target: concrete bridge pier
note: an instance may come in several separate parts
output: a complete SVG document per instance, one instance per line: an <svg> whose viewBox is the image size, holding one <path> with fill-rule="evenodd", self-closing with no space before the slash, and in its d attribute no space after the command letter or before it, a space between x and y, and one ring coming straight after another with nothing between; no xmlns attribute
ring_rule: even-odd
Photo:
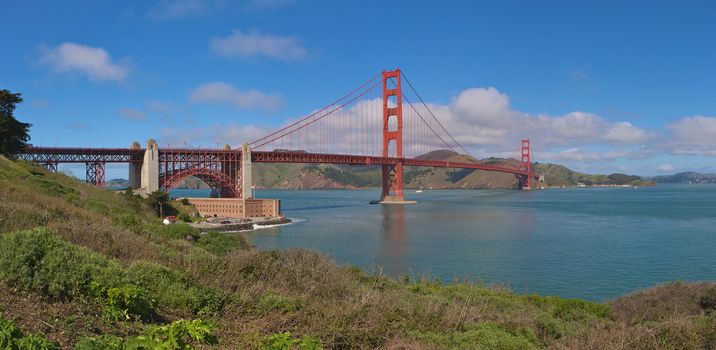
<svg viewBox="0 0 716 350"><path fill-rule="evenodd" d="M242 153L241 164L241 180L240 178L241 191L239 194L241 198L245 199L249 199L253 198L252 181L252 158L250 146L247 144L243 144L241 149Z"/></svg>
<svg viewBox="0 0 716 350"><path fill-rule="evenodd" d="M141 195L145 196L155 191L159 190L159 151L157 143L154 139L149 139L147 142L147 146L145 152L143 161L140 170L140 186L137 192ZM130 176L132 169L130 166Z"/></svg>
<svg viewBox="0 0 716 350"><path fill-rule="evenodd" d="M129 177L128 175L129 183L129 188L132 190L138 190L141 186L141 177L142 163L136 162L130 162L129 165ZM132 149L140 149L140 145L139 142L134 142L131 146Z"/></svg>

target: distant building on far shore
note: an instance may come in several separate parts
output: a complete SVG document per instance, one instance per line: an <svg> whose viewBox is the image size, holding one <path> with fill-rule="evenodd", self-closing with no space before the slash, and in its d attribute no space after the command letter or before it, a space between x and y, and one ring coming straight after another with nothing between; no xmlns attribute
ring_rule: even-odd
<svg viewBox="0 0 716 350"><path fill-rule="evenodd" d="M274 199L259 199L253 198L249 199L237 198L187 198L190 203L194 205L201 216L206 217L248 218L255 217L280 217L280 200Z"/></svg>

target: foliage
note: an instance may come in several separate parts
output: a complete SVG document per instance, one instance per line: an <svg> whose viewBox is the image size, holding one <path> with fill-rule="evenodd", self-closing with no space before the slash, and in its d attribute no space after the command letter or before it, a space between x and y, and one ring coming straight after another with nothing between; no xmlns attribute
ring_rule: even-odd
<svg viewBox="0 0 716 350"><path fill-rule="evenodd" d="M703 296L700 297L699 302L699 306L703 309L710 312L716 311L716 286L712 286Z"/></svg>
<svg viewBox="0 0 716 350"><path fill-rule="evenodd" d="M122 276L122 271L119 264L85 248L75 246L63 241L55 233L43 228L11 233L0 236L0 280L23 290L35 292L53 298L68 298L92 294L92 285L114 286L120 283Z"/></svg>
<svg viewBox="0 0 716 350"><path fill-rule="evenodd" d="M108 335L84 338L77 343L74 350L121 350L125 349L168 350L190 350L195 348L194 345L213 345L217 344L217 340L213 333L216 327L214 323L209 322L198 319L193 320L178 320L166 325L152 327L142 335L128 338L125 342L119 337Z"/></svg>
<svg viewBox="0 0 716 350"><path fill-rule="evenodd" d="M17 104L22 103L23 100L20 93L13 93L3 88L0 92L0 155L11 157L27 146L26 142L30 139L28 132L31 124L19 122L13 115Z"/></svg>
<svg viewBox="0 0 716 350"><path fill-rule="evenodd" d="M155 214L159 217L163 216L164 207L166 206L169 199L168 193L158 190L151 193L149 193L145 199L146 204L151 207L155 209Z"/></svg>
<svg viewBox="0 0 716 350"><path fill-rule="evenodd" d="M261 348L263 350L290 350L294 349L307 350L318 350L323 349L319 341L312 337L296 338L292 337L291 332L284 332L270 335L264 341Z"/></svg>
<svg viewBox="0 0 716 350"><path fill-rule="evenodd" d="M169 225L161 225L155 226L151 228L152 232L160 236L165 237L171 239L184 239L190 236L195 240L199 238L199 230L187 224L183 223L176 223Z"/></svg>
<svg viewBox="0 0 716 350"><path fill-rule="evenodd" d="M34 334L23 335L19 328L16 327L14 323L3 318L1 313L0 316L0 349L7 350L59 350L59 346L56 342L52 342L45 338Z"/></svg>
<svg viewBox="0 0 716 350"><path fill-rule="evenodd" d="M194 344L207 344L212 345L217 344L217 340L213 333L216 327L214 323L197 319L193 320L177 320L168 325L158 326L152 327L145 335L137 337L133 340L128 342L128 344L139 344L149 349L194 349Z"/></svg>
<svg viewBox="0 0 716 350"><path fill-rule="evenodd" d="M189 200L187 199L189 198L182 198L180 202L182 203L180 204L187 206L191 204Z"/></svg>
<svg viewBox="0 0 716 350"><path fill-rule="evenodd" d="M135 317L145 320L149 319L153 311L154 303L151 299L149 299L145 290L135 285L128 284L120 287L109 288L106 292L106 296L104 314L107 319L111 321L129 320Z"/></svg>
<svg viewBox="0 0 716 350"><path fill-rule="evenodd" d="M16 327L14 323L8 320L3 319L0 313L0 349L7 349L12 347L16 339L21 338L22 334L20 330Z"/></svg>
<svg viewBox="0 0 716 350"><path fill-rule="evenodd" d="M120 338L116 336L108 335L104 335L96 337L89 337L81 339L75 346L73 350L121 350L125 349L124 345L124 341Z"/></svg>
<svg viewBox="0 0 716 350"><path fill-rule="evenodd" d="M238 250L249 250L251 247L244 237L238 234L229 234L211 231L207 233L199 235L196 245L214 254L223 255Z"/></svg>
<svg viewBox="0 0 716 350"><path fill-rule="evenodd" d="M186 222L188 223L193 221L191 217L191 216L187 215L189 214L183 213L179 213L177 216L178 219L184 222Z"/></svg>
<svg viewBox="0 0 716 350"><path fill-rule="evenodd" d="M439 348L460 349L503 349L507 350L520 349L535 349L540 347L536 340L534 335L527 332L515 332L493 322L486 322L475 325L464 331L456 331L445 333L429 332L414 333L413 337L419 341L438 345Z"/></svg>
<svg viewBox="0 0 716 350"><path fill-rule="evenodd" d="M291 300L291 299L273 292L268 292L262 296L259 300L258 305L260 310L264 312L268 312L276 310L284 312L290 312L295 311L298 307L295 301Z"/></svg>
<svg viewBox="0 0 716 350"><path fill-rule="evenodd" d="M222 302L218 292L212 289L198 286L185 274L167 268L159 264L142 261L139 261L132 264L127 270L127 278L130 282L142 287L149 292L152 297L159 303L170 307L184 309L201 314L212 314L221 310L222 306Z"/></svg>

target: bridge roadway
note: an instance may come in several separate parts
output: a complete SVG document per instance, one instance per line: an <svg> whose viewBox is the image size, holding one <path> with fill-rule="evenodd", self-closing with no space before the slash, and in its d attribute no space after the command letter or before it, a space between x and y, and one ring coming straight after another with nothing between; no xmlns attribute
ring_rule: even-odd
<svg viewBox="0 0 716 350"><path fill-rule="evenodd" d="M529 173L524 170L520 169L465 162L454 162L439 160L338 154L309 153L301 151L251 151L252 162L263 163L313 163L359 165L392 165L401 163L405 166L462 168L500 172L524 176L537 177L536 173ZM133 148L77 148L55 147L28 147L20 154L18 158L42 164L57 163L90 163L94 162L111 163L142 163L145 149ZM191 162L191 158L196 157L203 162L210 161L220 162L229 155L241 155L241 150L218 149L162 148L159 153L179 155L184 155L186 161Z"/></svg>

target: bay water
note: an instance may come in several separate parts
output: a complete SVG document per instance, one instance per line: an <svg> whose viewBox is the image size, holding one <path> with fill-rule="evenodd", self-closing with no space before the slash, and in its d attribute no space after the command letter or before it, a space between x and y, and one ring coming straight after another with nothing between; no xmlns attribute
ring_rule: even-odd
<svg viewBox="0 0 716 350"><path fill-rule="evenodd" d="M295 223L241 233L260 249L304 248L318 251L331 257L339 263L359 266L371 272L381 271L392 277L409 276L413 278L428 276L448 282L458 279L504 284L517 293L534 293L602 301L667 281L680 280L692 281L716 280L716 185L660 185L640 188L585 188L524 191L512 190L425 190L422 194L406 189L406 199L417 200L417 204L395 205L370 205L369 201L379 198L379 190L256 190L256 197L281 199L282 212ZM173 190L171 196L209 196L208 190Z"/></svg>

